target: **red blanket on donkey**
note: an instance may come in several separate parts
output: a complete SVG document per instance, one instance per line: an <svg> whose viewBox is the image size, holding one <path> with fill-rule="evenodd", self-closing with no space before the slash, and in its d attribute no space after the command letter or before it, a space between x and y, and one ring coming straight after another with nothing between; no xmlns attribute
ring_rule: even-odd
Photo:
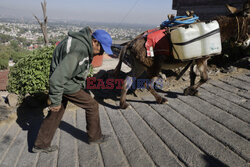
<svg viewBox="0 0 250 167"><path fill-rule="evenodd" d="M144 35L148 36L147 37L147 40L145 46L147 50L147 56L150 57L154 57L154 55L170 55L170 44L169 39L170 41L169 35L166 34L166 29L162 29L160 30L156 28L157 29L152 29L147 31ZM152 48L153 50L153 55L152 52ZM151 51L150 49L151 47Z"/></svg>

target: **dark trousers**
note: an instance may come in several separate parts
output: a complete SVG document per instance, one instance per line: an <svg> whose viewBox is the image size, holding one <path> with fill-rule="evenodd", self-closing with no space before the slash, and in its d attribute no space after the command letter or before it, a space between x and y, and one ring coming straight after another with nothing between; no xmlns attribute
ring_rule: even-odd
<svg viewBox="0 0 250 167"><path fill-rule="evenodd" d="M49 111L48 115L47 116L43 121L39 130L37 138L34 145L40 148L45 148L50 146L54 135L59 125L65 111L68 101L69 101L78 106L86 110L87 131L89 140L95 140L100 138L102 134L101 131L99 113L98 104L88 93L83 90L81 90L73 94L68 95L64 94L63 96L62 105L61 109L57 112L55 112Z"/></svg>

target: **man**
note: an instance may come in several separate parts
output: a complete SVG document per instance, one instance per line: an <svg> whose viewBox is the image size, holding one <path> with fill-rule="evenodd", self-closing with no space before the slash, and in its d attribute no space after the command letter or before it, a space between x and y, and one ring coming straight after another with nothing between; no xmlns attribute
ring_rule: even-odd
<svg viewBox="0 0 250 167"><path fill-rule="evenodd" d="M49 98L51 102L49 115L43 120L33 148L33 152L51 152L57 150L58 146L51 146L51 142L55 133L55 132L59 125L65 110L68 100L81 108L85 109L86 113L88 140L89 144L96 143L101 143L107 140L108 136L101 133L98 104L89 94L84 91L86 78L88 74L91 61L92 63L93 56L103 54L104 52L110 55L113 55L111 48L112 40L109 34L103 30L96 30L92 35L91 28L87 27L77 32L69 32L68 37L58 44L53 54L50 72L49 85Z"/></svg>

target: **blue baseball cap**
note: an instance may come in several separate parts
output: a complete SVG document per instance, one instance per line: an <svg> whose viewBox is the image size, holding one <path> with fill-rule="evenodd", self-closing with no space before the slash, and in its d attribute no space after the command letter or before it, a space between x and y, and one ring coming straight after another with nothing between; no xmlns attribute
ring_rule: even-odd
<svg viewBox="0 0 250 167"><path fill-rule="evenodd" d="M102 47L106 54L107 53L109 55L113 55L113 53L111 49L112 41L112 39L108 32L107 32L104 30L96 30L92 35L97 41L98 39L98 43L99 41Z"/></svg>

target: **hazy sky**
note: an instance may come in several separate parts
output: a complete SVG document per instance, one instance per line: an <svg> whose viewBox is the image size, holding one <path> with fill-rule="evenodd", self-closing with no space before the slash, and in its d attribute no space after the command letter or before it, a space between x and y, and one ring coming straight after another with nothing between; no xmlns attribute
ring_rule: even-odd
<svg viewBox="0 0 250 167"><path fill-rule="evenodd" d="M166 20L167 15L170 13L175 13L172 10L172 0L87 0L47 0L47 16L50 18L59 18L79 20L86 21L111 22L121 23L156 24L160 24L164 20ZM0 0L0 16L4 17L5 16L31 16L34 14L40 17L42 16L41 3L44 0Z"/></svg>

